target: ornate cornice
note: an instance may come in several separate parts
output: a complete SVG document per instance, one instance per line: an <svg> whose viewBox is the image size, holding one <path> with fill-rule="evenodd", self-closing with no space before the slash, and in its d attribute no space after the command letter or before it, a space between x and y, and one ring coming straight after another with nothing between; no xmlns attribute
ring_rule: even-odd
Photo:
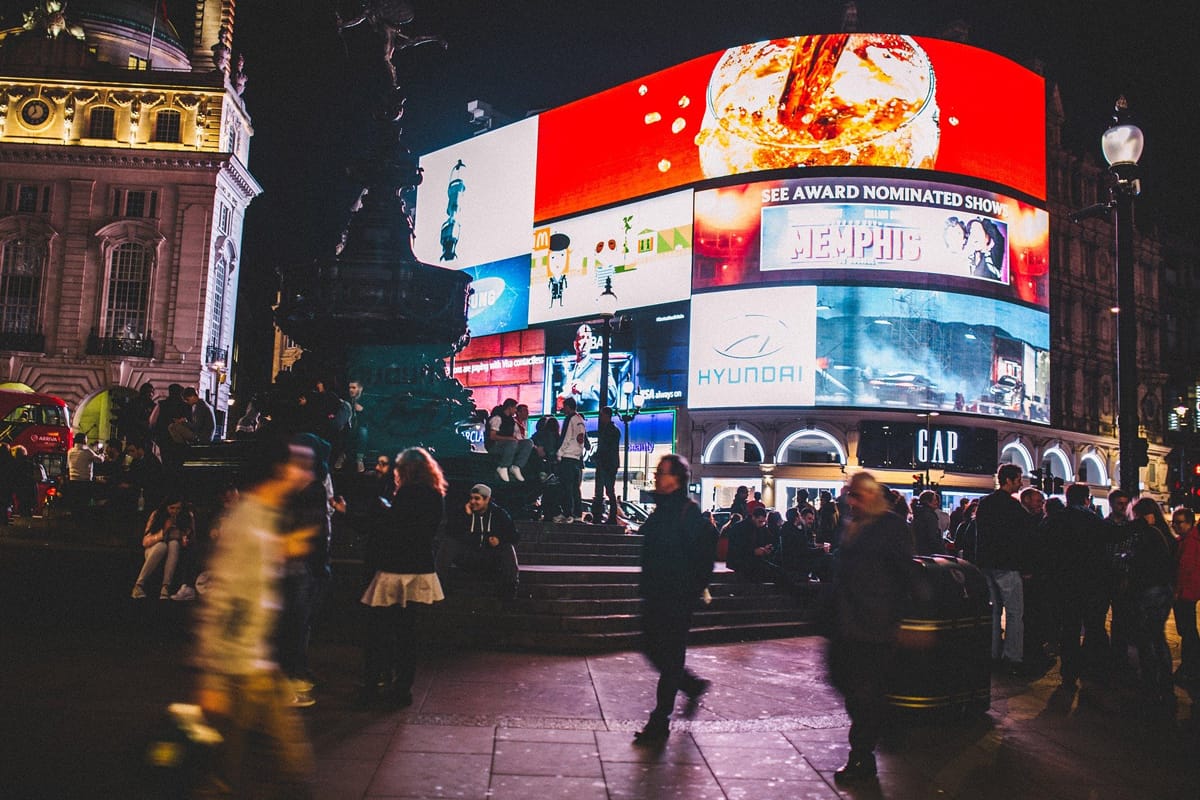
<svg viewBox="0 0 1200 800"><path fill-rule="evenodd" d="M220 170L231 157L227 153L125 148L119 151L92 147L68 147L13 143L0 146L0 162L9 163L31 162L104 167L127 167Z"/></svg>

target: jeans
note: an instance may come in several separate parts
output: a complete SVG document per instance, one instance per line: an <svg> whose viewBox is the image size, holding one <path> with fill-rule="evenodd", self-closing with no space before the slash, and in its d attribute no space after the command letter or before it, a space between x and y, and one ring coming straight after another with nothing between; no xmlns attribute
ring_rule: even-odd
<svg viewBox="0 0 1200 800"><path fill-rule="evenodd" d="M583 465L579 459L565 457L560 460L559 471L560 480L562 484L562 511L564 515L578 518L582 516L582 507L581 486Z"/></svg>
<svg viewBox="0 0 1200 800"><path fill-rule="evenodd" d="M532 450L532 442L528 440L506 440L492 442L487 445L488 452L498 457L498 467L507 468L514 465L520 468L524 466Z"/></svg>
<svg viewBox="0 0 1200 800"><path fill-rule="evenodd" d="M179 558L181 544L179 540L159 541L144 551L144 563L136 580L136 585L142 586L149 577L165 559L166 563L163 572L162 586L166 588L171 586L173 577Z"/></svg>
<svg viewBox="0 0 1200 800"><path fill-rule="evenodd" d="M1171 610L1172 592L1169 586L1160 586L1143 590L1132 598L1132 609L1136 619L1135 638L1143 684L1151 691L1169 691L1172 685L1171 672L1171 656L1165 635L1165 623Z"/></svg>
<svg viewBox="0 0 1200 800"><path fill-rule="evenodd" d="M989 569L982 570L988 583L992 606L992 618L993 624L991 654L993 659L1003 658L1011 663L1022 663L1024 654L1023 629L1024 604L1023 599L1023 584L1020 572L1016 570ZM1002 626L1002 610L1004 615L1004 622Z"/></svg>
<svg viewBox="0 0 1200 800"><path fill-rule="evenodd" d="M1176 600L1173 607L1175 624L1181 640L1181 670L1185 675L1200 677L1200 633L1197 628L1197 618L1196 614L1197 600Z"/></svg>
<svg viewBox="0 0 1200 800"><path fill-rule="evenodd" d="M519 583L519 566L514 545L502 543L494 548L485 544L482 548L475 547L475 543L459 537L445 536L441 541L437 551L435 569L442 582L446 584L450 565L456 565L467 571L499 576L499 585L497 591L498 596L503 599L515 597Z"/></svg>

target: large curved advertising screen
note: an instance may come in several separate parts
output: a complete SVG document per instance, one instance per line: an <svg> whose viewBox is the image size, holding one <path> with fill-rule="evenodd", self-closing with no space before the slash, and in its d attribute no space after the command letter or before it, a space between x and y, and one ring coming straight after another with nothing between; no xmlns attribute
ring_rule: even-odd
<svg viewBox="0 0 1200 800"><path fill-rule="evenodd" d="M1043 78L1001 56L959 43L891 34L850 33L782 38L749 44L704 56L539 115L534 216L540 221L722 176L800 167L883 167L925 169L986 179L1040 200L1045 198L1045 99ZM1003 87L1003 114L998 111L996 94L987 87Z"/></svg>
<svg viewBox="0 0 1200 800"><path fill-rule="evenodd" d="M885 178L829 177L756 182L696 192L693 290L770 283L836 281L923 286L980 294L1046 307L1048 302L1049 216L1044 210L991 191L937 182Z"/></svg>

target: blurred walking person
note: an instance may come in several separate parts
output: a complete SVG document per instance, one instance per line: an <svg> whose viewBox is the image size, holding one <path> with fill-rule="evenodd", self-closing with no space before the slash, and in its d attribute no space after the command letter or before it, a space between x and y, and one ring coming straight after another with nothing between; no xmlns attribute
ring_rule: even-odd
<svg viewBox="0 0 1200 800"><path fill-rule="evenodd" d="M1172 584L1176 576L1175 541L1157 501L1149 497L1141 497L1132 506L1134 534L1129 567L1129 599L1134 615L1134 636L1142 685L1149 700L1158 703L1174 702L1171 667L1172 659L1165 635L1165 624L1171 611L1174 594Z"/></svg>
<svg viewBox="0 0 1200 800"><path fill-rule="evenodd" d="M909 573L914 552L913 541L904 520L892 512L883 487L867 471L854 474L849 486L850 521L843 528L833 580L828 668L832 685L842 694L851 723L849 734L850 752L846 765L835 772L835 780L840 786L876 780L875 750L887 712L886 688L888 669L896 649L904 603L909 591Z"/></svg>
<svg viewBox="0 0 1200 800"><path fill-rule="evenodd" d="M710 684L686 669L686 643L693 613L711 577L716 550L717 532L702 515L699 506L686 495L691 467L681 455L668 454L660 460L655 473L656 508L639 530L643 537L639 591L641 596L646 655L659 673L655 707L646 726L635 734L634 743L642 746L663 744L669 736L669 722L679 690L689 699L683 715L690 717L695 714L701 696Z"/></svg>
<svg viewBox="0 0 1200 800"><path fill-rule="evenodd" d="M368 608L363 701L369 703L384 701L401 708L412 705L412 689L420 647L416 637L417 618L421 608L445 599L435 568L433 543L444 517L444 501L447 485L439 465L424 448L414 447L399 453L395 463L395 487L389 499L390 505L378 518L368 538L366 558L368 569L374 569L374 575L359 601Z"/></svg>
<svg viewBox="0 0 1200 800"><path fill-rule="evenodd" d="M1197 628L1196 607L1200 597L1200 531L1195 524L1195 514L1191 509L1180 507L1173 512L1171 525L1179 541L1177 556L1177 572L1173 608L1175 624L1181 640L1181 663L1175 677L1177 682L1191 684L1200 681L1200 633Z"/></svg>
<svg viewBox="0 0 1200 800"><path fill-rule="evenodd" d="M311 531L283 535L284 513L295 494L313 481L313 454L310 449L281 440L266 439L244 469L248 487L222 524L210 566L211 581L203 603L198 605L194 663L199 671L199 705L224 738L213 790L237 797L308 797L307 781L312 769L312 755L302 723L289 704L293 696L292 686L275 661L273 643L281 596L282 575L286 558L299 556L308 545Z"/></svg>

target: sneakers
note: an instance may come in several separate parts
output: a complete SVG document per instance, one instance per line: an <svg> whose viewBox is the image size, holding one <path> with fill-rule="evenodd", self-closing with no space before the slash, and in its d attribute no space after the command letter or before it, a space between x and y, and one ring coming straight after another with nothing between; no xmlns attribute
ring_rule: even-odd
<svg viewBox="0 0 1200 800"><path fill-rule="evenodd" d="M188 601L196 599L196 593L194 589L188 585L184 583L175 594L171 596L171 599L175 601Z"/></svg>
<svg viewBox="0 0 1200 800"><path fill-rule="evenodd" d="M159 599L162 600L166 599L170 599L171 595L168 586L164 584L160 590Z"/></svg>
<svg viewBox="0 0 1200 800"><path fill-rule="evenodd" d="M509 472L512 478L516 481L520 482L524 482L525 479L519 467L515 465L509 466Z"/></svg>
<svg viewBox="0 0 1200 800"><path fill-rule="evenodd" d="M144 587L140 584L135 584L132 590L131 595L132 599L143 599L147 597Z"/></svg>
<svg viewBox="0 0 1200 800"><path fill-rule="evenodd" d="M509 482L509 469L505 467L497 467L496 471L498 476L501 481L505 482Z"/></svg>
<svg viewBox="0 0 1200 800"><path fill-rule="evenodd" d="M559 524L565 523L569 521L568 517L562 514L557 514L552 517L551 521L554 523Z"/></svg>

